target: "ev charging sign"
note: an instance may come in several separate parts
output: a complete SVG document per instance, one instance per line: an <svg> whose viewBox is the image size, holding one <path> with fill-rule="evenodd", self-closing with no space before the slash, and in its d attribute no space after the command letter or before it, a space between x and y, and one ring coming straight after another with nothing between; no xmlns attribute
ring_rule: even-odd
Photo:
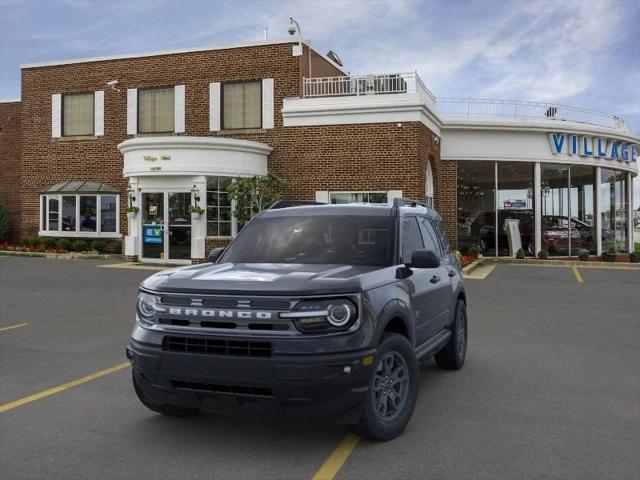
<svg viewBox="0 0 640 480"><path fill-rule="evenodd" d="M621 162L632 163L637 162L638 152L638 145L610 138L597 137L585 135L569 134L558 132L547 133L553 155L561 154L574 155L582 157L587 157L600 158L608 160L616 160Z"/></svg>

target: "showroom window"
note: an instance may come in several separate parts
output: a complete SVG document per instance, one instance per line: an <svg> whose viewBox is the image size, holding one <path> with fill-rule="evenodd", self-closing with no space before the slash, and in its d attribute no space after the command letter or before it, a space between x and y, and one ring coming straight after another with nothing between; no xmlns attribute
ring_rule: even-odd
<svg viewBox="0 0 640 480"><path fill-rule="evenodd" d="M330 192L329 197L329 203L334 204L362 203L387 204L387 192Z"/></svg>
<svg viewBox="0 0 640 480"><path fill-rule="evenodd" d="M600 206L601 217L602 251L607 253L611 248L620 253L627 253L628 245L628 223L629 215L628 200L627 173L609 169L601 168L601 175L600 196L601 208Z"/></svg>
<svg viewBox="0 0 640 480"><path fill-rule="evenodd" d="M207 202L206 206L207 226L207 236L232 236L232 207L231 202L228 196L228 187L233 181L232 177L207 177Z"/></svg>
<svg viewBox="0 0 640 480"><path fill-rule="evenodd" d="M41 235L79 237L113 237L119 235L119 196L116 189L101 182L79 181L68 181L54 184L42 192L40 204L41 208Z"/></svg>
<svg viewBox="0 0 640 480"><path fill-rule="evenodd" d="M495 203L496 179L496 162L484 161L458 161L457 166L458 179L457 184L458 236L458 249L466 254L472 248L487 256L495 256L496 248L495 232L496 228Z"/></svg>
<svg viewBox="0 0 640 480"><path fill-rule="evenodd" d="M534 181L534 170L533 163L523 162L497 162L498 193L497 198L497 239L499 256L515 256L519 249L523 249L526 255L535 255Z"/></svg>
<svg viewBox="0 0 640 480"><path fill-rule="evenodd" d="M222 85L222 129L257 129L262 128L262 81L252 81L250 82L244 82L226 83Z"/></svg>
<svg viewBox="0 0 640 480"><path fill-rule="evenodd" d="M175 91L174 87L166 88L142 89L138 90L137 97L138 105L137 110L138 120L137 118L138 133L165 133L174 132L174 127Z"/></svg>
<svg viewBox="0 0 640 480"><path fill-rule="evenodd" d="M95 105L94 92L84 93L64 94L62 97L62 136L89 136L94 135L94 111Z"/></svg>

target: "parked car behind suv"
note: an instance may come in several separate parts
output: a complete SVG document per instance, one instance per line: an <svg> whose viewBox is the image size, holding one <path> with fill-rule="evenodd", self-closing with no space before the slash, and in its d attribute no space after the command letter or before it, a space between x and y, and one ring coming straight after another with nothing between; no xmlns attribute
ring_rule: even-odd
<svg viewBox="0 0 640 480"><path fill-rule="evenodd" d="M451 252L441 219L435 211L410 201L396 199L393 205L329 205L293 206L283 202L253 218L227 249L212 250L209 264L177 268L155 274L141 283L137 305L136 322L126 354L133 364L133 386L143 404L154 411L173 416L188 416L207 409L329 416L350 425L355 432L375 440L388 440L400 434L408 423L416 404L419 376L418 361L433 358L443 369L459 369L464 365L467 343L466 297L458 261Z"/></svg>

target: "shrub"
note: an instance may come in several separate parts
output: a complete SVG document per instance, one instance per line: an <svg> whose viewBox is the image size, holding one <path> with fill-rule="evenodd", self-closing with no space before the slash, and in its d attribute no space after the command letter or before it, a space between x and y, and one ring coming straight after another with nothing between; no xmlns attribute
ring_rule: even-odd
<svg viewBox="0 0 640 480"><path fill-rule="evenodd" d="M54 249L58 246L58 242L55 238L49 237L41 237L37 239L38 243L43 245L48 249Z"/></svg>
<svg viewBox="0 0 640 480"><path fill-rule="evenodd" d="M87 250L88 249L88 245L86 241L84 240L78 239L80 240L75 240L72 245L73 251L78 252L82 252Z"/></svg>
<svg viewBox="0 0 640 480"><path fill-rule="evenodd" d="M588 250L584 249L580 249L578 252L578 257L580 261L588 261L590 254Z"/></svg>
<svg viewBox="0 0 640 480"><path fill-rule="evenodd" d="M122 250L122 244L120 240L112 240L107 246L107 251L110 253L116 254L120 254Z"/></svg>
<svg viewBox="0 0 640 480"><path fill-rule="evenodd" d="M35 245L35 239L29 238L25 238L21 240L21 246L25 247L29 247L33 245Z"/></svg>
<svg viewBox="0 0 640 480"><path fill-rule="evenodd" d="M547 250L543 249L538 252L538 258L544 260L548 259L549 255L549 253Z"/></svg>
<svg viewBox="0 0 640 480"><path fill-rule="evenodd" d="M70 239L64 238L58 242L58 246L63 250L69 252L73 251L73 243Z"/></svg>
<svg viewBox="0 0 640 480"><path fill-rule="evenodd" d="M8 217L5 211L3 201L0 195L0 244L9 240L10 229Z"/></svg>
<svg viewBox="0 0 640 480"><path fill-rule="evenodd" d="M472 247L468 249L468 254L475 257L479 257L478 256L480 252L478 248L476 247Z"/></svg>
<svg viewBox="0 0 640 480"><path fill-rule="evenodd" d="M524 259L525 257L525 253L524 249L521 248L517 250L516 257L518 259Z"/></svg>
<svg viewBox="0 0 640 480"><path fill-rule="evenodd" d="M636 251L629 254L630 260L633 263L640 263L640 252Z"/></svg>
<svg viewBox="0 0 640 480"><path fill-rule="evenodd" d="M93 240L91 243L91 249L96 251L100 253L104 252L106 248L105 242L102 240Z"/></svg>

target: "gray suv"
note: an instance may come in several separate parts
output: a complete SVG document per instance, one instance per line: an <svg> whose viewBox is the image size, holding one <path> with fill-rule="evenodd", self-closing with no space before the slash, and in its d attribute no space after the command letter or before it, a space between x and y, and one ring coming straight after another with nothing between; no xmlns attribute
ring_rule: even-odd
<svg viewBox="0 0 640 480"><path fill-rule="evenodd" d="M452 253L440 216L433 210L410 200L396 199L393 205L298 205L282 201L253 218L226 249L213 249L208 263L159 272L141 282L136 311L136 322L126 354L133 364L133 385L142 403L152 410L170 416L190 416L204 409L331 417L350 426L356 433L381 442L398 436L407 425L416 404L419 376L418 362L433 358L442 369L461 369L465 360L467 341L466 298L459 263Z"/></svg>

